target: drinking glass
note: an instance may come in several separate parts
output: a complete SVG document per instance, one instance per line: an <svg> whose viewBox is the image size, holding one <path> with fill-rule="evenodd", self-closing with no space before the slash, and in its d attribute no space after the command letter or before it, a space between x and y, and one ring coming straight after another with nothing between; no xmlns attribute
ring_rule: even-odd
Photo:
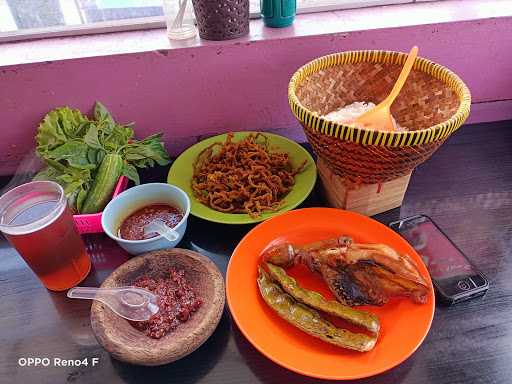
<svg viewBox="0 0 512 384"><path fill-rule="evenodd" d="M91 266L91 262L75 226L72 214L67 204L67 200L61 185L51 181L33 181L11 189L0 197L0 230L42 282L48 290L59 291L68 289L80 283L89 273Z"/></svg>

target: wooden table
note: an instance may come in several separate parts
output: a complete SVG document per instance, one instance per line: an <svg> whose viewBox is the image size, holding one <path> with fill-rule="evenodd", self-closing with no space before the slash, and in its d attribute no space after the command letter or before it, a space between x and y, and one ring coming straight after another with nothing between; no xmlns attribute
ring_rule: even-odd
<svg viewBox="0 0 512 384"><path fill-rule="evenodd" d="M403 207L380 215L376 219L386 223L399 217L422 213L430 215L489 278L491 286L486 297L451 307L437 307L431 330L423 345L406 362L384 374L357 382L364 383L437 383L511 383L512 377L512 122L467 126L457 133L428 161L414 172ZM9 244L3 239L0 243L0 382L13 383L195 383L316 383L320 381L296 375L266 359L243 337L230 317L227 307L218 328L209 340L191 355L173 364L150 368L127 365L113 360L97 343L90 328L89 319L90 302L67 299L63 293L51 293L44 288ZM232 249L252 226L226 226L207 222L191 217L187 234L181 245L211 257L224 274ZM85 239L95 267L83 285L98 286L111 271L127 259L127 255L104 235L89 235ZM20 367L19 359L28 357L74 359L88 359L89 365L78 367ZM162 180L166 173L165 168L146 177L145 182ZM304 205L321 205L320 195L316 191ZM100 362L93 367L91 358L98 358Z"/></svg>

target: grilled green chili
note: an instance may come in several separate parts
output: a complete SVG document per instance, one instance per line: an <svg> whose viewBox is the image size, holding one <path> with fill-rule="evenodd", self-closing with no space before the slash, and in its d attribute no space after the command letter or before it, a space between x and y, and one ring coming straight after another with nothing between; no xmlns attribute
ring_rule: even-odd
<svg viewBox="0 0 512 384"><path fill-rule="evenodd" d="M288 294L284 292L278 284L274 283L268 274L259 266L259 276L257 280L260 292L265 302L282 318L308 334L324 341L341 347L363 352L371 350L375 345L377 338L362 334L353 333L347 330L337 328L330 322L322 318L317 311L299 303Z"/></svg>
<svg viewBox="0 0 512 384"><path fill-rule="evenodd" d="M316 309L347 321L355 325L360 326L374 333L379 334L380 325L378 317L368 312L357 310L342 304L335 300L326 300L320 293L306 289L300 286L294 278L288 275L283 268L270 263L266 263L269 272L272 279L278 283L284 291L293 297L297 301Z"/></svg>

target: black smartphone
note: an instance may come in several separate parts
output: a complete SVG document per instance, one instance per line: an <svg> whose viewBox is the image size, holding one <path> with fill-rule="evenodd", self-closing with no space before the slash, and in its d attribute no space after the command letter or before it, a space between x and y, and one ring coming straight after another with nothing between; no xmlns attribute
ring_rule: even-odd
<svg viewBox="0 0 512 384"><path fill-rule="evenodd" d="M484 295L489 287L488 279L474 267L463 253L427 215L417 215L390 223L389 226L397 232L411 244L422 258L428 269L439 297L445 303L450 305Z"/></svg>

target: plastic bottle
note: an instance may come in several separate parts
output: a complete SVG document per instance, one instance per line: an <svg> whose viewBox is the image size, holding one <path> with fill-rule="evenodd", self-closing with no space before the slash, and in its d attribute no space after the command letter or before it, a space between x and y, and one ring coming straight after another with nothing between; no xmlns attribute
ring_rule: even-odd
<svg viewBox="0 0 512 384"><path fill-rule="evenodd" d="M290 26L293 22L295 18L296 12L296 0L261 0L261 13L263 18L264 24L268 27L278 28Z"/></svg>

